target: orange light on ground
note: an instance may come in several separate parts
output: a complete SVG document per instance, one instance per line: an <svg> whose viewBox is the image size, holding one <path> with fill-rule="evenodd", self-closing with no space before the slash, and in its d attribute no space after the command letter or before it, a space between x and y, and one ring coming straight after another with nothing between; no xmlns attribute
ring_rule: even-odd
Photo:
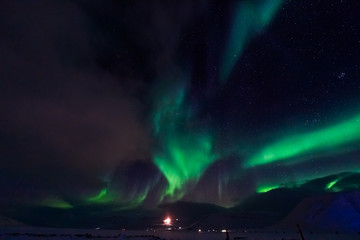
<svg viewBox="0 0 360 240"><path fill-rule="evenodd" d="M171 225L171 219L172 218L168 217L167 218L163 220L165 226L166 225Z"/></svg>

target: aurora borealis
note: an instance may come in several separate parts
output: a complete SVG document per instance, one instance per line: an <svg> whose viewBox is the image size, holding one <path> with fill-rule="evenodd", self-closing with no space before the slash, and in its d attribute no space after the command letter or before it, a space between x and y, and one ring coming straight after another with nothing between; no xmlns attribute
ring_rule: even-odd
<svg viewBox="0 0 360 240"><path fill-rule="evenodd" d="M208 166L216 160L216 156L212 149L212 139L209 133L204 131L192 121L193 113L186 107L185 98L185 89L180 88L163 94L165 98L160 100L159 107L154 117L155 130L156 134L160 137L165 146L161 146L163 151L154 155L154 162L162 172L168 181L168 187L165 193L167 195L174 196L176 190L179 195L174 198L178 199L182 197L185 184L190 181L195 181L199 179Z"/></svg>
<svg viewBox="0 0 360 240"><path fill-rule="evenodd" d="M134 220L145 211L179 201L214 204L225 207L237 206L254 196L264 196L273 190L285 188L300 190L309 189L314 192L339 192L359 189L360 151L360 38L359 1L305 1L301 3L293 0L193 1L85 1L81 0L51 1L5 1L0 3L0 106L0 206L10 211L1 214L28 219L24 214L34 209L44 213L53 212L85 219L89 216L103 216L134 211Z"/></svg>
<svg viewBox="0 0 360 240"><path fill-rule="evenodd" d="M232 23L231 31L226 50L224 54L223 60L220 71L220 81L225 82L229 76L233 67L242 54L247 43L251 41L251 39L262 32L271 21L282 4L284 0L274 0L254 1L248 0L250 1L240 1L236 2L234 17Z"/></svg>
<svg viewBox="0 0 360 240"><path fill-rule="evenodd" d="M352 142L358 143L360 139L360 114L344 122L316 131L308 133L291 136L269 145L256 156L252 157L245 165L253 167L262 164L267 164L278 161L290 160L299 155L303 155L310 152L315 152L323 150L326 151L330 151L334 148L338 148L333 152L340 153L343 151L341 147Z"/></svg>

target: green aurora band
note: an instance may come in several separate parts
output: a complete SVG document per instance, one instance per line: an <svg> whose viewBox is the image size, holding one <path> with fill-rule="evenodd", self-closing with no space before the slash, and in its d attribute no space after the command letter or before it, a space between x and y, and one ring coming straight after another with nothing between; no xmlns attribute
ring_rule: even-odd
<svg viewBox="0 0 360 240"><path fill-rule="evenodd" d="M174 199L178 199L182 197L184 193L184 186L191 182L197 182L208 166L217 159L217 155L213 153L212 146L213 144L212 137L208 132L197 125L194 119L194 115L189 108L185 101L185 87L175 88L172 91L168 89L162 96L160 101L156 105L156 109L153 120L156 136L160 143L159 150L154 155L153 160L157 166L164 175L168 182L168 187L162 197L169 196Z"/></svg>
<svg viewBox="0 0 360 240"><path fill-rule="evenodd" d="M352 173L347 173L339 175L334 179L326 185L325 190L333 192L337 192L353 190L359 190L360 188L360 174L356 171L352 171Z"/></svg>
<svg viewBox="0 0 360 240"><path fill-rule="evenodd" d="M224 155L214 151L213 147L215 139L210 130L200 124L191 108L191 104L187 100L187 88L178 84L183 83L186 81L174 81L170 87L166 85L156 92L152 119L154 134L158 144L153 156L153 160L168 182L168 187L164 191L160 201L167 196L174 200L180 199L184 195L188 185L198 181L209 166ZM242 165L243 170L249 168L282 161L291 164L297 162L296 158L307 158L306 154L320 154L330 152L341 153L348 145L360 140L360 114L355 117L335 125L311 132L292 135L279 140L255 151L253 155L242 152L242 156L249 156ZM241 56L246 45L255 37L264 32L283 5L284 0L244 0L237 3L230 35L221 61L219 77L220 82L224 84L229 76L236 62ZM264 184L258 183L257 192L265 192L277 188L283 184L285 179ZM299 183L312 177L312 173L301 177ZM222 149L222 152L233 152L228 149ZM294 179L286 179L291 181Z"/></svg>
<svg viewBox="0 0 360 240"><path fill-rule="evenodd" d="M104 204L104 205L108 204L117 205L116 210L121 210L134 208L138 206L143 203L143 202L146 198L149 191L147 187L143 192L134 194L135 193L129 194L122 194L127 197L121 197L121 195L118 191L109 189L110 188L105 187L100 190L99 193L94 196L89 197L85 199L86 203L89 204Z"/></svg>
<svg viewBox="0 0 360 240"><path fill-rule="evenodd" d="M280 140L267 146L257 154L256 154L244 163L246 168L253 167L260 165L281 161L289 161L296 157L302 156L307 153L315 153L327 150L333 150L333 148L337 147L337 152L341 152L343 146L360 140L360 114L346 121L320 130L291 136Z"/></svg>
<svg viewBox="0 0 360 240"><path fill-rule="evenodd" d="M102 188L104 189L101 189L99 193L95 196L88 198L87 201L90 202L96 203L97 202L106 202L106 199L105 199L108 193L108 189L106 188Z"/></svg>
<svg viewBox="0 0 360 240"><path fill-rule="evenodd" d="M275 186L261 186L257 187L256 192L259 193L265 193L271 191L271 190L279 188L279 186L277 185Z"/></svg>
<svg viewBox="0 0 360 240"><path fill-rule="evenodd" d="M341 179L336 179L327 184L326 188L324 189L328 190L332 190L333 186Z"/></svg>
<svg viewBox="0 0 360 240"><path fill-rule="evenodd" d="M331 180L323 185L323 191L333 192L352 191L360 189L360 175L359 171L353 170L357 167L353 167L351 172L344 172L338 173L333 175ZM274 189L282 188L295 189L300 188L307 184L310 181L314 180L314 177L306 177L301 180L299 179L295 182L277 184L269 185L269 183L264 184L257 186L257 193L265 193L270 191ZM318 176L317 175L318 179L324 178L328 178L327 173L322 176Z"/></svg>
<svg viewBox="0 0 360 240"><path fill-rule="evenodd" d="M54 197L46 197L41 203L41 205L48 207L54 208L65 209L70 209L74 207L69 203L60 198Z"/></svg>
<svg viewBox="0 0 360 240"><path fill-rule="evenodd" d="M239 1L236 11L232 27L228 44L224 54L220 70L220 82L225 83L231 72L236 62L240 57L246 44L254 37L264 31L276 14L282 5L283 0L247 0L243 1Z"/></svg>
<svg viewBox="0 0 360 240"><path fill-rule="evenodd" d="M196 125L194 114L186 102L186 87L173 86L160 92L160 99L156 97L155 108L153 115L153 120L155 136L159 144L158 150L153 154L153 161L164 175L168 182L168 187L162 197L169 196L174 199L179 199L185 194L184 187L190 183L196 183L200 178L209 165L216 161L219 156L213 150L213 136L203 127ZM240 56L246 43L253 37L265 29L281 5L283 0L249 0L239 2L236 12L230 39L220 70L220 79L223 83L230 73L235 63Z"/></svg>

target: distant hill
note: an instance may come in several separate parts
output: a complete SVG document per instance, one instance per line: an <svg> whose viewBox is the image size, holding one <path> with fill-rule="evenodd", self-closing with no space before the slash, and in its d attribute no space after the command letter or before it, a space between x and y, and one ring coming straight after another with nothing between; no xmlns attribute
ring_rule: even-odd
<svg viewBox="0 0 360 240"><path fill-rule="evenodd" d="M262 228L266 227L270 225L274 222L274 215L270 214L263 213L249 212L245 212L236 214L230 213L223 213L207 215L198 221L193 224L188 228L191 230L196 230L201 229L207 231L207 230L238 229L251 228L253 229L258 228Z"/></svg>
<svg viewBox="0 0 360 240"><path fill-rule="evenodd" d="M26 225L22 223L13 219L6 217L0 215L0 227L7 227L20 226L24 226Z"/></svg>
<svg viewBox="0 0 360 240"><path fill-rule="evenodd" d="M320 196L306 198L286 217L280 222L279 227L283 227L292 226L298 223L306 227L312 227L329 230L340 231L359 231L360 227L360 191L356 191L354 192L332 193Z"/></svg>
<svg viewBox="0 0 360 240"><path fill-rule="evenodd" d="M299 186L282 187L263 193L259 193L252 195L236 206L230 209L233 212L255 212L253 211L272 212L279 215L278 221L285 217L305 198L322 195L333 192L346 192L360 190L360 173L345 172L314 179L306 182Z"/></svg>
<svg viewBox="0 0 360 240"><path fill-rule="evenodd" d="M169 215L173 220L174 226L189 227L193 229L200 228L211 229L215 222L222 228L236 228L275 225L287 216L305 199L323 195L336 196L341 192L345 194L355 191L360 191L360 173L345 172L311 180L299 185L292 184L263 193L256 193L232 208L226 208L212 204L180 201L171 203L161 204L155 208L147 209L143 208L112 210L117 207L113 205L81 206L76 206L70 209L60 209L41 206L23 205L11 205L3 206L3 214L11 218L0 217L0 226L19 225L19 221L32 226L80 228L91 228L100 227L104 229L144 229L150 227L163 227L163 219ZM342 201L348 207L335 214L336 208L331 208L333 212L325 216L332 218L336 221L341 217L351 230L356 227L350 221L355 221L359 205L355 198L349 197ZM336 226L329 221L321 224L320 218L313 217L313 221L307 221L306 217L296 215L293 220L303 217L302 222L327 227ZM307 209L311 206L312 202L308 202ZM346 215L340 214L347 211ZM339 199L334 202L341 202ZM292 220L288 217L287 221Z"/></svg>
<svg viewBox="0 0 360 240"><path fill-rule="evenodd" d="M283 217L287 215L303 198L307 196L307 194L296 189L284 188L278 188L265 193L255 194L246 199L238 205L231 208L232 212L272 212L279 214L279 221Z"/></svg>

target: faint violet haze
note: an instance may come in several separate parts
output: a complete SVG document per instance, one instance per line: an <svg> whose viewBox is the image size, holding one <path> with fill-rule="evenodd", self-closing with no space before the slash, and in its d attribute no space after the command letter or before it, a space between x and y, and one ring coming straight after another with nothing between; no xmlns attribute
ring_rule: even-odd
<svg viewBox="0 0 360 240"><path fill-rule="evenodd" d="M311 132L294 135L285 138L268 145L248 160L244 166L248 168L280 161L290 161L294 158L311 152L315 153L321 151L328 150L333 150L337 152L342 152L344 145L352 143L356 141L360 141L360 115L356 115L355 117L334 125L318 130Z"/></svg>
<svg viewBox="0 0 360 240"><path fill-rule="evenodd" d="M247 43L257 35L264 31L276 14L282 5L283 0L248 0L244 1L238 1L235 12L230 35L227 46L225 50L220 70L220 81L223 85L229 76L236 62L241 56Z"/></svg>

